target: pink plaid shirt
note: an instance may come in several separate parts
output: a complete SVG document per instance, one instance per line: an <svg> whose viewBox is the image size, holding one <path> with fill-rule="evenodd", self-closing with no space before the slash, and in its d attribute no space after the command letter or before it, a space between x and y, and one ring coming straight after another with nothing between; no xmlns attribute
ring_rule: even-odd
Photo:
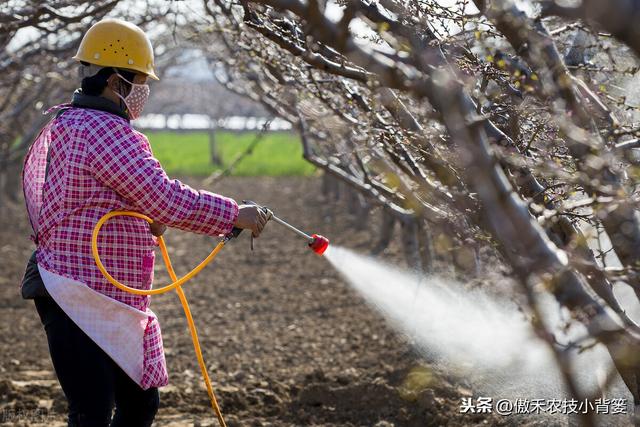
<svg viewBox="0 0 640 427"><path fill-rule="evenodd" d="M235 201L206 191L197 191L177 180L170 180L159 163L153 156L147 139L124 119L112 114L92 109L71 108L53 121L39 137L48 140L50 151L48 177L43 188L41 209L35 219L38 236L37 264L47 270L83 283L98 292L143 311L149 306L150 298L123 292L108 282L95 265L90 244L92 231L97 221L106 213L115 210L131 210L139 212L169 226L193 232L214 236L229 233L238 216L238 207ZM130 217L118 217L111 220L102 228L98 243L101 258L107 269L117 280L132 287L147 289L152 287L154 260L154 248L157 244L145 221ZM166 385L168 381L160 328L156 318L150 315L144 334L144 362L142 388ZM34 174L35 179L42 179L42 170ZM25 170L25 181L30 178Z"/></svg>

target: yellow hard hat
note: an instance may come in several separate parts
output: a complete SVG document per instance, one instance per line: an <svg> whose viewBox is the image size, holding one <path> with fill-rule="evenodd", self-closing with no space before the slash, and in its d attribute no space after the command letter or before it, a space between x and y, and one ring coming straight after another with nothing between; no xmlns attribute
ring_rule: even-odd
<svg viewBox="0 0 640 427"><path fill-rule="evenodd" d="M78 51L73 59L105 67L112 67L133 70L147 75L155 80L159 80L154 71L154 58L153 49L149 39L140 27L119 19L104 19L93 25L85 34L80 44Z"/></svg>

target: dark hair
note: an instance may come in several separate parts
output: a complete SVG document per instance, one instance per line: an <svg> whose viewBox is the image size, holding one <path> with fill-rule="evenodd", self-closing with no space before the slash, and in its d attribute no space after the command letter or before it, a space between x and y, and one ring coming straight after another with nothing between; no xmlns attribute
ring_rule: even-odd
<svg viewBox="0 0 640 427"><path fill-rule="evenodd" d="M81 84L82 92L87 95L94 96L100 96L107 85L107 81L110 76L115 73L115 69L111 67L104 67L99 72L92 76L83 78ZM134 72L118 69L118 73L122 75L126 80L133 81L135 74ZM122 81L126 88L124 96L130 92L130 85L126 82ZM87 63L81 63L84 65L90 65Z"/></svg>

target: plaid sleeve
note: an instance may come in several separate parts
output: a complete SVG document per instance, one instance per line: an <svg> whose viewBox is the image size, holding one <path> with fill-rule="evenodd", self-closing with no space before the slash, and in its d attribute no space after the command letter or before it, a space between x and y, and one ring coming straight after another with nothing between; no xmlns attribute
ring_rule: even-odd
<svg viewBox="0 0 640 427"><path fill-rule="evenodd" d="M89 166L94 177L103 184L111 188L137 208L142 213L163 224L185 230L208 235L218 235L230 232L238 217L238 204L232 199L202 190L198 191L176 180L169 179L159 162L152 155L145 137L123 122L114 120L100 125L87 127L87 139L89 143L87 151Z"/></svg>

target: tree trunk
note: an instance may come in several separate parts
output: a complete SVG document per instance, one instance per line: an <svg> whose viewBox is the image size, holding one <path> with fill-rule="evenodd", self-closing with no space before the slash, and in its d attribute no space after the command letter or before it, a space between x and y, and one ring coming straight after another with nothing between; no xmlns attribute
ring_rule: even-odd
<svg viewBox="0 0 640 427"><path fill-rule="evenodd" d="M216 129L212 126L209 130L208 134L209 138L209 142L210 160L211 164L215 166L222 166L222 161L217 144L216 139Z"/></svg>

